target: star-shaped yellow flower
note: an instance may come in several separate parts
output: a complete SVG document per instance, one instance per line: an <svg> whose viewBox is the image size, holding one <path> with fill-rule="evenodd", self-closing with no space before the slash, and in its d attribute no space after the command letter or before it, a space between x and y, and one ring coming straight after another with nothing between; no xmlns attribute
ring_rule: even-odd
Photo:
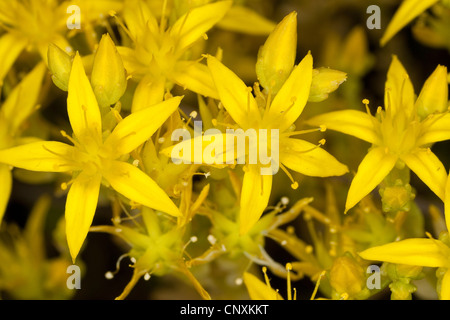
<svg viewBox="0 0 450 320"><path fill-rule="evenodd" d="M436 142L450 139L450 114L446 113L448 106L447 68L439 65L426 82L416 100L413 87L406 71L395 55L388 72L385 91L385 110L378 108L376 116L358 110L347 110L332 112L312 118L307 122L312 125L324 125L329 129L345 133L366 141L373 145L359 166L348 193L345 211L350 209L380 184L396 164L408 166L440 199L444 200L444 191L447 177L445 168L439 159L430 149L430 145ZM363 101L367 105L369 101Z"/></svg>
<svg viewBox="0 0 450 320"><path fill-rule="evenodd" d="M88 29L83 27L88 25L92 28L89 23L95 20L99 20L106 15L109 10L121 8L121 0L111 0L93 1L79 0L61 1L63 0L35 0L31 1L23 0L0 1L0 28L6 31L0 38L0 61L2 61L0 68L0 83L2 83L4 78L19 56L24 50L37 52L45 63L47 62L47 52L49 44L53 43L67 52L74 52L68 40L68 35L69 31L67 23L71 15L66 12L71 5L76 5L80 10L80 22L83 28L83 33ZM91 33L87 38L91 39Z"/></svg>
<svg viewBox="0 0 450 320"><path fill-rule="evenodd" d="M394 242L379 246L370 248L359 253L362 258L367 260L382 261L398 264L436 268L442 268L444 271L443 277L438 282L440 289L438 292L440 299L446 300L450 300L450 252L448 232L442 232L439 240L431 238L412 238Z"/></svg>
<svg viewBox="0 0 450 320"><path fill-rule="evenodd" d="M23 143L21 136L22 127L28 118L36 109L44 75L46 70L45 65L42 63L37 66L16 86L3 103L0 109L0 150L8 148ZM12 186L12 176L11 171L8 165L0 163L0 225L8 203Z"/></svg>
<svg viewBox="0 0 450 320"><path fill-rule="evenodd" d="M33 171L60 172L73 172L73 179L62 187L66 188L71 184L66 203L66 231L69 248L73 259L77 256L87 234L95 213L101 184L104 183L134 202L162 211L174 216L180 216L179 210L167 195L150 177L133 165L125 161L129 153L146 141L178 107L182 97L175 97L135 113L121 120L111 133L105 137L102 131L102 121L99 107L95 95L84 70L81 58L77 52L74 59L68 85L67 111L73 131L73 138L62 132L63 136L70 140L74 146L55 141L41 141L0 151L0 161L9 165Z"/></svg>
<svg viewBox="0 0 450 320"><path fill-rule="evenodd" d="M161 101L166 89L176 84L182 87L205 96L218 97L206 66L197 59L193 60L189 58L188 50L197 41L223 17L231 5L233 1L221 1L201 6L191 9L169 26L163 11L160 24L147 4L141 1L129 1L123 12L127 33L132 41L132 47L119 46L118 50L122 56L127 73L139 82L135 95L140 96L143 92L148 96L149 104ZM133 112L139 108L133 105Z"/></svg>

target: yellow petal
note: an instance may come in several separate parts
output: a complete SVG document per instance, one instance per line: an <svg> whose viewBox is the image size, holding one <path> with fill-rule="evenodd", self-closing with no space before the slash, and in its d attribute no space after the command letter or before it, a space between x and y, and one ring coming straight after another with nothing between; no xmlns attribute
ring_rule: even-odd
<svg viewBox="0 0 450 320"><path fill-rule="evenodd" d="M10 33L5 33L0 39L0 62L1 60L0 69L0 85L3 85L3 80L16 60L19 55L23 50L27 44L26 40L18 37L14 34Z"/></svg>
<svg viewBox="0 0 450 320"><path fill-rule="evenodd" d="M290 75L274 98L270 106L269 112L266 112L264 116L264 122L268 124L272 123L282 132L291 126L295 122L302 112L308 100L312 82L313 62L312 56L309 52L293 70Z"/></svg>
<svg viewBox="0 0 450 320"><path fill-rule="evenodd" d="M118 157L121 155L128 153L135 149L149 139L153 134L168 118L178 107L182 98L183 97L174 97L152 106L146 108L131 114L119 122L113 131L104 142L104 147Z"/></svg>
<svg viewBox="0 0 450 320"><path fill-rule="evenodd" d="M430 115L425 119L421 123L422 129L422 133L417 142L417 146L422 146L430 144L441 141L448 140L450 139L450 112L445 114L436 114Z"/></svg>
<svg viewBox="0 0 450 320"><path fill-rule="evenodd" d="M448 106L448 94L447 71L447 67L439 65L426 81L424 84L422 89L416 102L416 108L418 115L422 118L424 118L430 114L437 112L437 113L441 113L447 110Z"/></svg>
<svg viewBox="0 0 450 320"><path fill-rule="evenodd" d="M47 70L44 63L40 63L18 84L8 96L8 97L2 106L2 111L8 120L10 130L14 133L19 127L37 108L38 99L41 91L42 81Z"/></svg>
<svg viewBox="0 0 450 320"><path fill-rule="evenodd" d="M415 98L414 88L407 72L397 57L394 55L388 71L385 87L385 106L386 112L389 112L393 115L401 112L409 116L414 112Z"/></svg>
<svg viewBox="0 0 450 320"><path fill-rule="evenodd" d="M256 122L260 120L260 115L257 104L250 90L240 78L232 71L225 66L216 58L212 56L208 56L207 63L210 70L221 101L229 114L238 125L244 129L249 128L252 121Z"/></svg>
<svg viewBox="0 0 450 320"><path fill-rule="evenodd" d="M66 233L69 249L73 262L74 262L83 244L93 220L97 205L102 176L100 175L91 176L81 172L71 186L67 196L65 211L66 227Z"/></svg>
<svg viewBox="0 0 450 320"><path fill-rule="evenodd" d="M219 21L222 19L232 5L232 1L217 1L219 2L208 4L192 9L177 20L172 27L170 31L170 36L177 40L176 50L180 52L184 50L200 38Z"/></svg>
<svg viewBox="0 0 450 320"><path fill-rule="evenodd" d="M418 238L412 238L390 243L380 246L370 248L359 253L362 258L367 260L384 261L392 263L412 265L416 266L435 267L445 267L449 265L448 257L442 251L442 247L438 245L436 240L432 239Z"/></svg>
<svg viewBox="0 0 450 320"><path fill-rule="evenodd" d="M171 75L171 80L180 86L191 91L198 93L204 96L213 98L218 99L219 97L212 78L207 66L198 62L188 61L180 61L176 64L174 72Z"/></svg>
<svg viewBox="0 0 450 320"><path fill-rule="evenodd" d="M91 82L93 90L98 102L102 106L109 106L116 103L123 95L127 87L126 72L121 57L116 48L109 34L104 34L101 39L97 50L95 54L91 78Z"/></svg>
<svg viewBox="0 0 450 320"><path fill-rule="evenodd" d="M444 197L445 195L444 201L444 205L445 221L447 228L447 230L450 230L450 179L448 176L445 188L445 192Z"/></svg>
<svg viewBox="0 0 450 320"><path fill-rule="evenodd" d="M12 187L12 176L11 171L8 165L2 164L0 164L0 226L9 201L10 196Z"/></svg>
<svg viewBox="0 0 450 320"><path fill-rule="evenodd" d="M97 101L89 81L86 75L80 55L77 53L73 62L69 80L67 106L69 118L74 134L82 144L91 144L93 138L96 143L101 142L102 136L102 123L101 116Z"/></svg>
<svg viewBox="0 0 450 320"><path fill-rule="evenodd" d="M131 48L118 46L116 48L121 56L124 67L126 70L128 75L130 75L134 77L142 77L145 73L145 71L149 71L148 66L147 66L140 61L137 57L136 50L135 50Z"/></svg>
<svg viewBox="0 0 450 320"><path fill-rule="evenodd" d="M19 146L8 149L0 150L0 162L16 167L32 171L55 172L66 172L79 169L79 166L73 161L76 157L76 149L72 146L60 142L48 141L39 141L32 143Z"/></svg>
<svg viewBox="0 0 450 320"><path fill-rule="evenodd" d="M190 164L194 163L211 164L215 164L219 165L224 164L229 160L231 163L235 163L236 154L231 147L227 148L227 134L219 132L213 133L213 132L191 138L190 135L184 140L160 151L160 153L169 158L176 163L181 163ZM189 134L188 130L180 132L180 137L173 136L174 140L184 138L182 133ZM231 140L235 136L229 136ZM236 142L234 146L238 146Z"/></svg>
<svg viewBox="0 0 450 320"><path fill-rule="evenodd" d="M348 172L348 168L326 151L318 146L303 140L287 138L289 139L283 139L280 143L280 162L287 167L295 171L303 174L309 176L325 177L332 176L339 176Z"/></svg>
<svg viewBox="0 0 450 320"><path fill-rule="evenodd" d="M383 46L405 26L415 18L430 7L440 0L404 0L387 27L385 32L380 42L382 46Z"/></svg>
<svg viewBox="0 0 450 320"><path fill-rule="evenodd" d="M138 0L127 1L127 5L124 6L123 15L127 27L134 41L141 39L145 36L145 33L149 31L155 34L158 32L158 22L147 2Z"/></svg>
<svg viewBox="0 0 450 320"><path fill-rule="evenodd" d="M398 158L396 156L386 153L383 147L378 147L369 151L360 164L357 172L351 183L347 196L345 212L346 212L350 209L377 187L393 168Z"/></svg>
<svg viewBox="0 0 450 320"><path fill-rule="evenodd" d="M297 13L294 11L286 16L275 28L271 33L259 51L256 66L256 71L258 79L263 88L267 89L274 97L289 76L294 66L296 56L297 44Z"/></svg>
<svg viewBox="0 0 450 320"><path fill-rule="evenodd" d="M442 300L450 300L450 267L445 273L441 281L441 285L440 298Z"/></svg>
<svg viewBox="0 0 450 320"><path fill-rule="evenodd" d="M248 170L244 175L241 194L240 205L240 234L243 235L250 231L262 215L268 204L271 192L272 184L272 175L261 175L259 166L255 165L248 165Z"/></svg>
<svg viewBox="0 0 450 320"><path fill-rule="evenodd" d="M447 173L445 168L441 161L437 157L430 149L420 149L412 154L404 155L400 157L413 172L441 199L444 200L445 188L446 183L447 179Z"/></svg>
<svg viewBox="0 0 450 320"><path fill-rule="evenodd" d="M162 81L155 80L152 76L146 76L140 81L134 93L133 98L131 110L133 113L150 106L154 105L163 101L165 88L165 79L161 78Z"/></svg>
<svg viewBox="0 0 450 320"><path fill-rule="evenodd" d="M355 110L345 110L339 111L331 112L316 116L306 121L307 124L315 126L325 126L327 130L329 129L351 135L365 141L375 144L381 144L375 130L375 125L376 119L367 113Z"/></svg>
<svg viewBox="0 0 450 320"><path fill-rule="evenodd" d="M225 16L217 24L218 27L235 32L240 32L245 34L258 35L267 35L275 28L276 24L273 22L262 16L253 10L243 6L235 4L229 10Z"/></svg>
<svg viewBox="0 0 450 320"><path fill-rule="evenodd" d="M248 272L244 272L243 277L244 282L247 288L249 295L252 300L283 300L282 296L276 291L260 280L254 275Z"/></svg>
<svg viewBox="0 0 450 320"><path fill-rule="evenodd" d="M164 191L147 175L145 173L129 163L117 161L113 161L108 169L103 172L105 178L111 185L111 187L129 199L135 202L143 205L169 214L175 216L181 216L181 214L176 206Z"/></svg>

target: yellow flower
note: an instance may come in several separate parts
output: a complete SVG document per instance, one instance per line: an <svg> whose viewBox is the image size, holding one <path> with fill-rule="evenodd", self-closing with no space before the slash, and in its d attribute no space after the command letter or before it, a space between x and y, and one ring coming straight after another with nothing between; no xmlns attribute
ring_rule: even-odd
<svg viewBox="0 0 450 320"><path fill-rule="evenodd" d="M436 268L440 268L445 271L442 278L439 279L438 284L439 287L438 292L442 300L450 300L450 249L448 239L448 232L442 232L439 240L431 238L412 238L390 243L380 246L370 248L359 253L362 258L368 260L383 261L398 264Z"/></svg>
<svg viewBox="0 0 450 320"><path fill-rule="evenodd" d="M42 82L46 70L45 66L42 62L32 70L12 91L2 105L0 111L0 150L24 143L20 136L23 125L29 116L36 110ZM12 176L11 171L8 165L0 163L0 225L10 196L12 184Z"/></svg>
<svg viewBox="0 0 450 320"><path fill-rule="evenodd" d="M350 209L382 182L396 164L402 166L406 164L439 198L444 199L444 191L447 175L443 165L429 147L432 143L450 139L450 114L446 113L448 104L448 91L446 66L438 66L426 82L416 100L413 87L406 71L395 55L388 72L385 91L385 111L378 107L377 116L355 110L347 110L332 112L314 117L307 122L312 125L323 125L330 129L349 134L374 145L362 161L352 182L348 193L345 211ZM367 108L368 101L364 100Z"/></svg>
<svg viewBox="0 0 450 320"><path fill-rule="evenodd" d="M51 141L41 141L0 151L0 158L2 162L13 166L33 171L60 172L73 172L73 179L61 187L66 188L71 184L66 203L66 231L69 248L74 261L83 243L93 219L97 204L100 187L103 181L117 191L134 202L163 211L174 216L179 216L179 210L165 193L150 177L134 166L122 160L127 158L129 153L146 141L178 107L182 97L175 97L156 105L152 108L148 108L124 118L105 139L102 133L102 121L97 101L82 64L81 58L77 52L74 59L68 86L67 112L73 131L73 138L62 131L62 135L72 142L73 146L61 142Z"/></svg>
<svg viewBox="0 0 450 320"><path fill-rule="evenodd" d="M1 1L0 6L0 28L6 31L0 38L0 59L2 63L0 67L0 83L2 83L4 78L20 54L25 50L39 53L43 61L47 63L47 52L49 44L53 43L67 52L72 52L73 50L67 38L68 31L67 22L70 16L67 12L67 8L71 5L78 5L80 8L81 21L84 27L86 23L95 19L99 19L101 15L112 9L117 7L117 0L95 1L97 6L88 5L86 0L67 1L49 0L12 0L10 1Z"/></svg>
<svg viewBox="0 0 450 320"><path fill-rule="evenodd" d="M274 130L279 133L278 150L267 141L273 141L272 136L266 139L256 138L256 150L264 149L270 149L271 157L275 158L274 154L279 152L279 159L274 161L290 178L294 189L298 187L298 183L294 181L287 168L309 176L325 177L344 174L348 171L346 166L340 163L331 155L320 147L323 141L318 146L303 140L291 137L305 132L295 131L295 123L302 112L309 98L313 74L313 58L309 52L296 67L292 67L293 59L284 60L275 58L277 52L284 52L287 57L296 56L292 52L295 48L290 41L294 39L292 30L286 37L282 32L287 29L296 30L292 26L296 23L295 14L289 14L274 31L275 35L269 36L270 50L264 50L260 57L261 64L257 67L264 76L268 94L264 95L260 90L258 84L255 84L255 97L251 94L251 89L234 73L213 56L207 56L207 63L221 102L236 125L230 125L246 131L256 131L256 137L261 137L262 132L270 132ZM273 164L271 169L259 162L255 164L248 160L250 151L246 149L244 175L240 200L240 229L241 235L247 233L259 219L268 204L272 186ZM179 143L176 147L181 148L194 142L195 138ZM224 133L222 141L229 141L234 138L234 134ZM162 151L168 155L174 155L172 147ZM230 149L223 153L224 158L229 159L228 153L237 153ZM271 70L265 66L270 60L275 69ZM270 90L278 87L280 88L275 94ZM287 75L278 70L289 71ZM267 169L272 170L272 174L267 174ZM270 75L276 72L276 76Z"/></svg>
<svg viewBox="0 0 450 320"><path fill-rule="evenodd" d="M441 0L404 0L390 22L383 36L380 41L380 44L383 46L400 31L400 30L426 10Z"/></svg>
<svg viewBox="0 0 450 320"><path fill-rule="evenodd" d="M127 32L133 43L133 48L122 46L117 48L122 56L127 73L140 82L135 94L139 96L142 91L147 92L149 103L161 101L166 89L171 89L172 84L177 84L184 88L206 96L218 97L206 66L198 60L191 60L188 55L189 48L197 41L223 17L231 5L232 1L221 1L191 9L168 27L164 13L159 24L146 3L141 1L129 1L123 13Z"/></svg>

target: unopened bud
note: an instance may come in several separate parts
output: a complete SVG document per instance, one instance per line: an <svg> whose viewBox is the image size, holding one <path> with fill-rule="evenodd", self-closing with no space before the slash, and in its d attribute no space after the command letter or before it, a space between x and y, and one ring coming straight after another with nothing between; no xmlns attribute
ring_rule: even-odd
<svg viewBox="0 0 450 320"><path fill-rule="evenodd" d="M309 97L308 101L313 102L319 102L324 100L328 98L329 94L336 90L347 78L347 74L344 72L328 68L321 67L313 70L313 74L311 88Z"/></svg>
<svg viewBox="0 0 450 320"><path fill-rule="evenodd" d="M125 91L127 85L126 74L121 57L109 35L103 35L94 59L91 79L91 83L98 102L102 106L109 106L116 103L121 98Z"/></svg>
<svg viewBox="0 0 450 320"><path fill-rule="evenodd" d="M418 98L417 97L416 105L417 113L422 119L433 113L441 113L447 110L448 106L448 92L447 71L447 67L439 65L426 81L423 86Z"/></svg>
<svg viewBox="0 0 450 320"><path fill-rule="evenodd" d="M265 43L260 49L258 53L258 57L256 65L256 71L258 79L263 88L270 91L274 95L277 93L289 76L294 66L296 56L297 38L297 13L294 11L285 17L275 28L270 34Z"/></svg>
<svg viewBox="0 0 450 320"><path fill-rule="evenodd" d="M68 85L72 64L72 59L70 55L63 50L57 46L51 43L48 49L48 65L50 70L52 74L52 79L54 84L59 88L64 91L68 91Z"/></svg>

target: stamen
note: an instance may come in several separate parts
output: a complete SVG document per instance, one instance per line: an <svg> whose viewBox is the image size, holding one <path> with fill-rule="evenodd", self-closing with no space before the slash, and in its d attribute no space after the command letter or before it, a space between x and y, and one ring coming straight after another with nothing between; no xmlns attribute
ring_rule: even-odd
<svg viewBox="0 0 450 320"><path fill-rule="evenodd" d="M267 267L265 266L262 267L262 272L263 272L266 284L270 289L271 287L269 278L267 274Z"/></svg>
<svg viewBox="0 0 450 320"><path fill-rule="evenodd" d="M279 163L280 167L285 173L291 181L292 182L291 187L292 189L296 190L298 187L298 182L296 182L291 174L287 169L282 163Z"/></svg>
<svg viewBox="0 0 450 320"><path fill-rule="evenodd" d="M327 271L322 271L321 274L320 274L315 286L314 290L311 296L310 300L314 300L319 288L321 279L325 276L326 272Z"/></svg>
<svg viewBox="0 0 450 320"><path fill-rule="evenodd" d="M112 17L113 17L118 25L123 29L130 39L134 42L136 42L136 40L132 34L127 27L126 27L124 22L118 17L116 12L113 10L111 10L107 13Z"/></svg>
<svg viewBox="0 0 450 320"><path fill-rule="evenodd" d="M73 144L75 145L73 146L78 146L79 148L79 146L76 140L74 139L70 136L63 130L60 131L60 132L63 137L67 139Z"/></svg>
<svg viewBox="0 0 450 320"><path fill-rule="evenodd" d="M291 283L290 271L292 270L292 265L291 263L287 263L286 265L287 277L287 298L288 300L292 300Z"/></svg>
<svg viewBox="0 0 450 320"><path fill-rule="evenodd" d="M363 99L362 102L365 106L366 107L366 111L368 115L372 115L371 114L369 106L370 101L367 99Z"/></svg>
<svg viewBox="0 0 450 320"><path fill-rule="evenodd" d="M126 253L124 254L122 254L118 259L116 263L116 270L112 271L109 271L105 273L105 278L109 280L114 278L114 274L115 276L120 270L120 264L123 259L129 255Z"/></svg>
<svg viewBox="0 0 450 320"><path fill-rule="evenodd" d="M66 183L66 182L61 183L61 185L60 186L63 191L66 191L71 184L73 184L74 180L75 179L71 179L71 180Z"/></svg>
<svg viewBox="0 0 450 320"><path fill-rule="evenodd" d="M303 130L296 131L284 133L281 135L288 137L296 135L300 135L305 134L317 132L325 132L326 130L326 126L324 125L322 125L318 128Z"/></svg>

